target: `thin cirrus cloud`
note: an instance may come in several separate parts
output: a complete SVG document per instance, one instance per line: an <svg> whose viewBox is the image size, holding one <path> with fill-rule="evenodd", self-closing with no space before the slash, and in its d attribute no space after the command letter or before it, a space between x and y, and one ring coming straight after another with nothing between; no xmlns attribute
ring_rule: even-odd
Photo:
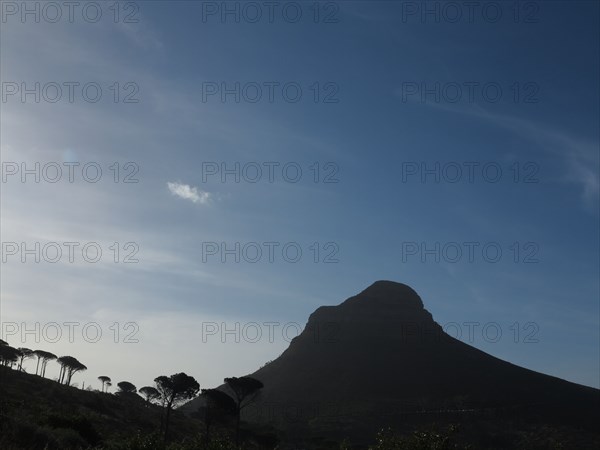
<svg viewBox="0 0 600 450"><path fill-rule="evenodd" d="M183 199L188 200L194 203L199 203L205 205L210 203L212 199L212 193L200 190L196 187L176 182L168 182L167 185L170 192L174 195Z"/></svg>
<svg viewBox="0 0 600 450"><path fill-rule="evenodd" d="M430 103L429 106L451 112L456 112L473 116L512 131L531 141L539 143L543 149L553 156L565 158L567 163L564 167L568 170L564 177L565 181L581 185L583 205L587 212L596 212L600 193L600 177L596 169L598 165L597 143L584 137L575 137L564 131L554 129L546 125L540 124L527 119L499 114L490 112L479 106L469 109L461 108L454 105L445 105L437 103Z"/></svg>

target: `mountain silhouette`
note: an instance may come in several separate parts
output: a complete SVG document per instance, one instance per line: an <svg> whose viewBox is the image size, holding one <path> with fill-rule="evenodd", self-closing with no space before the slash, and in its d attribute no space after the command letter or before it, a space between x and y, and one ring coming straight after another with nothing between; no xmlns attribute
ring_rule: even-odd
<svg viewBox="0 0 600 450"><path fill-rule="evenodd" d="M456 421L471 415L492 415L496 417L521 418L556 423L592 424L598 417L599 391L594 389L520 367L487 354L446 334L425 308L419 295L407 285L389 281L377 281L359 294L349 298L337 306L322 306L312 313L303 332L293 340L282 355L249 376L260 380L264 386L254 404L244 412L245 421L271 425L303 436L316 435L371 437L378 428L417 421ZM185 407L193 411L200 403L196 399Z"/></svg>

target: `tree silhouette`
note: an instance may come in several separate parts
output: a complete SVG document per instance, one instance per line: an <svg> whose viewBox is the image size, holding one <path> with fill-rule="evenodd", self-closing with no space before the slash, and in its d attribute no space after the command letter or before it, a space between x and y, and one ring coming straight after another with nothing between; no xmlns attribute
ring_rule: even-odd
<svg viewBox="0 0 600 450"><path fill-rule="evenodd" d="M263 387L263 383L258 380L251 377L233 377L229 378L225 378L224 380L227 386L233 393L233 397L236 403L236 445L239 446L239 437L241 414L241 410L253 402L256 396Z"/></svg>
<svg viewBox="0 0 600 450"><path fill-rule="evenodd" d="M65 376L67 371L67 367L71 364L73 358L69 356L66 356L62 357L58 357L57 361L61 367L59 374L58 381L61 385L66 377Z"/></svg>
<svg viewBox="0 0 600 450"><path fill-rule="evenodd" d="M20 355L19 350L10 346L11 345L5 344L7 345L0 345L0 364L8 367L8 366L12 367L15 362L19 359Z"/></svg>
<svg viewBox="0 0 600 450"><path fill-rule="evenodd" d="M5 341L1 339L0 340L0 346L7 345L9 344Z"/></svg>
<svg viewBox="0 0 600 450"><path fill-rule="evenodd" d="M61 370L59 376L59 383L63 383L68 386L70 386L73 375L77 372L87 370L87 367L81 363L75 358L71 356L64 356L57 359L57 361L61 366Z"/></svg>
<svg viewBox="0 0 600 450"><path fill-rule="evenodd" d="M100 376L99 375L98 380L100 380L102 384L101 392L105 392L105 387L106 383L110 383L111 381L110 377L106 376Z"/></svg>
<svg viewBox="0 0 600 450"><path fill-rule="evenodd" d="M109 389L112 385L112 382L111 381L107 381L105 384L106 388L106 392L108 393Z"/></svg>
<svg viewBox="0 0 600 450"><path fill-rule="evenodd" d="M132 394L137 392L137 390L136 386L131 383L127 381L122 381L117 384L117 385L119 389L118 393L125 394Z"/></svg>
<svg viewBox="0 0 600 450"><path fill-rule="evenodd" d="M19 354L19 360L18 369L23 372L23 367L22 367L24 360L33 357L33 350L26 348L18 348Z"/></svg>
<svg viewBox="0 0 600 450"><path fill-rule="evenodd" d="M151 403L152 401L160 398L160 394L156 388L149 386L145 386L141 388L140 388L138 392L145 398L147 404Z"/></svg>
<svg viewBox="0 0 600 450"><path fill-rule="evenodd" d="M179 373L168 376L160 376L155 379L156 387L161 399L164 410L164 421L161 419L161 430L164 425L164 439L167 439L170 415L171 410L181 402L194 398L197 394L200 388L199 384L194 378L183 373Z"/></svg>
<svg viewBox="0 0 600 450"><path fill-rule="evenodd" d="M237 407L236 402L226 393L218 389L202 389L201 397L205 399L204 415L205 431L206 441L210 443L210 432L212 424L217 420L221 419L228 415L235 415Z"/></svg>
<svg viewBox="0 0 600 450"><path fill-rule="evenodd" d="M57 359L57 356L52 353L46 351L40 350L34 350L33 355L37 357L36 374L38 376L38 370L41 361L40 375L45 378L45 372L48 361Z"/></svg>

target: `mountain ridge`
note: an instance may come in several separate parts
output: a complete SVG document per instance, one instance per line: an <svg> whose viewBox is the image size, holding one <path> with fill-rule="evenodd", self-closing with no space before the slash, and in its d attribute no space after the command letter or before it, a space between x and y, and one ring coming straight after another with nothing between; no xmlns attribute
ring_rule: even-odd
<svg viewBox="0 0 600 450"><path fill-rule="evenodd" d="M559 420L567 420L570 414L580 422L587 420L586 415L597 412L600 391L518 366L488 354L446 334L427 309L419 295L407 285L381 279L336 306L320 306L310 315L305 329L278 358L249 375L263 382L264 386L254 405L244 412L244 420L290 430L301 435L308 435L312 432L359 438L372 435L384 424L393 425L406 418L406 414L437 410L509 410L519 408L529 414L559 416ZM294 421L285 416L292 410L297 412ZM191 410L200 403L193 403L185 408ZM552 409L559 414L551 414L543 409Z"/></svg>

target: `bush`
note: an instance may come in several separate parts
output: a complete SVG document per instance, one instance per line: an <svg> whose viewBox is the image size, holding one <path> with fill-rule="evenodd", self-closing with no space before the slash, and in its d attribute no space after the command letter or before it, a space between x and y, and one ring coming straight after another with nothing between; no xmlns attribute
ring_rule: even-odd
<svg viewBox="0 0 600 450"><path fill-rule="evenodd" d="M105 448L112 450L205 450L235 450L236 446L231 440L223 436L216 436L208 443L202 435L179 442L168 444L165 448L161 434L157 432L144 435L139 431L135 436L121 443L116 443Z"/></svg>
<svg viewBox="0 0 600 450"><path fill-rule="evenodd" d="M88 418L84 416L80 415L65 416L65 415L50 414L47 418L47 424L51 427L55 429L58 434L64 434L68 432L64 430L72 431L79 435L81 439L85 441L86 446L94 446L100 443L101 439L99 435Z"/></svg>
<svg viewBox="0 0 600 450"><path fill-rule="evenodd" d="M460 446L452 441L452 435L456 433L457 427L451 426L444 432L438 432L434 430L420 431L416 431L411 436L405 437L397 435L390 429L381 430L377 435L375 446L371 446L368 450L449 450L468 449L469 447Z"/></svg>

